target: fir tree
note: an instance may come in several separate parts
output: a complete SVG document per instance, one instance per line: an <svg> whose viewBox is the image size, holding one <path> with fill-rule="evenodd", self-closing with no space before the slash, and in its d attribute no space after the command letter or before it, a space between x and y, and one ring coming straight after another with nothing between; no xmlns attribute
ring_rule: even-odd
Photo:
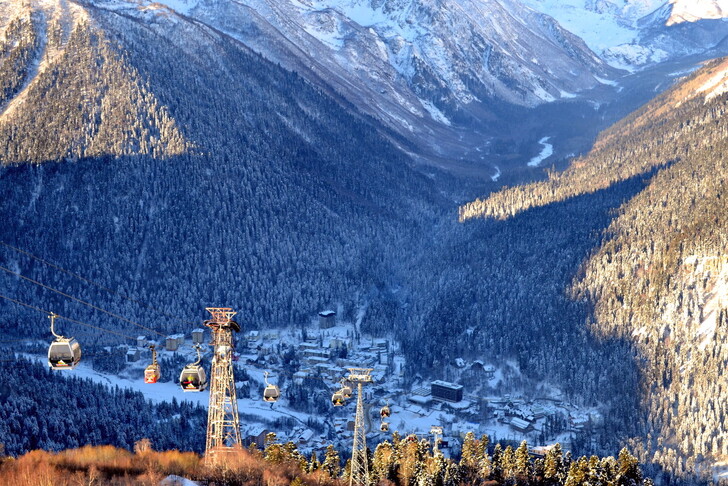
<svg viewBox="0 0 728 486"><path fill-rule="evenodd" d="M341 460L339 454L336 450L333 445L329 445L326 450L324 461L321 466L321 469L325 471L330 477L335 479L339 477L341 473Z"/></svg>

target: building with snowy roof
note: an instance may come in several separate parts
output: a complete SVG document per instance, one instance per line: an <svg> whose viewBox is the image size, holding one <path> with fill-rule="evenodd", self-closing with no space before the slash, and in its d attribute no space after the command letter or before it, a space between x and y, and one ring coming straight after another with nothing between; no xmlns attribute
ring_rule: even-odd
<svg viewBox="0 0 728 486"><path fill-rule="evenodd" d="M325 310L320 312L319 313L319 328L323 329L327 329L336 326L336 312L332 310Z"/></svg>
<svg viewBox="0 0 728 486"><path fill-rule="evenodd" d="M192 339L193 344L203 344L204 340L204 329L198 328L194 329L191 333Z"/></svg>
<svg viewBox="0 0 728 486"><path fill-rule="evenodd" d="M525 420L516 417L510 418L510 427L517 431L522 433L526 433L530 432L534 429L533 424Z"/></svg>

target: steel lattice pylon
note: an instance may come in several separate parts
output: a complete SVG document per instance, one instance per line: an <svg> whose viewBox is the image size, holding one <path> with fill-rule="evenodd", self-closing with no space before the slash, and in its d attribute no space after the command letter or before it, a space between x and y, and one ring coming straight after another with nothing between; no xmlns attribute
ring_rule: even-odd
<svg viewBox="0 0 728 486"><path fill-rule="evenodd" d="M232 364L233 344L233 331L240 331L239 325L230 319L236 314L229 308L207 308L213 317L204 324L212 329L212 343L214 350L211 369L210 392L205 456L208 462L214 462L218 453L235 450L240 447L240 432L235 383Z"/></svg>
<svg viewBox="0 0 728 486"><path fill-rule="evenodd" d="M349 486L367 486L369 483L369 477L366 438L365 415L363 404L363 395L362 391L364 383L371 383L372 380L370 374L373 369L355 368L349 368L350 373L347 379L353 383L357 383L357 403L355 421Z"/></svg>

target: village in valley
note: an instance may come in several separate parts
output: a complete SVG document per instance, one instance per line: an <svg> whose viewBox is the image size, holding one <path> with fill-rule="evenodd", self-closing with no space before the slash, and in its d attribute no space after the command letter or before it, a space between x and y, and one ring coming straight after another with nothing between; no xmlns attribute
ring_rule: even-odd
<svg viewBox="0 0 728 486"><path fill-rule="evenodd" d="M393 433L433 440L432 431L443 433L437 441L444 455L457 455L465 433L487 434L491 441L518 443L525 438L535 452L557 442L567 451L575 435L602 423L598 409L581 407L568 402L559 390L549 385L542 385L536 390L524 386L516 362L490 362L486 359L470 361L456 357L442 378L405 377L406 361L398 343L394 339L360 334L358 322L338 321L336 310L323 310L306 326L290 329L245 330L236 336L234 366L242 440L246 446L255 443L261 448L268 433L275 432L279 441L295 443L301 451L323 451L330 443L345 451L352 444L357 395L356 386L345 382L351 368L370 368L371 382L362 387L368 445L391 439ZM153 401L188 400L207 407L208 393L184 393L177 382L176 370L169 370L166 378L151 386L139 379L150 358L149 342L145 336L139 336L137 345L126 349L127 365L120 374L121 384L139 390ZM195 329L189 336L177 334L155 343L160 362L184 359L193 362L196 358L195 343L200 345L203 361L211 359L212 348L207 345L210 337L205 329ZM343 386L350 386L354 394L341 406L333 406L332 397ZM262 399L266 384L280 388L280 398L273 404ZM392 413L390 417L383 419L379 412L386 405Z"/></svg>

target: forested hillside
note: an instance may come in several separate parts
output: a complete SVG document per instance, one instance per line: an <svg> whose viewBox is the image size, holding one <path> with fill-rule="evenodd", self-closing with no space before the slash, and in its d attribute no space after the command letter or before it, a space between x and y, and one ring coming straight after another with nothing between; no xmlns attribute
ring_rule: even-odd
<svg viewBox="0 0 728 486"><path fill-rule="evenodd" d="M3 27L0 72L4 108L0 117L0 215L0 238L161 310L166 316L92 287L6 247L0 248L0 294L130 336L140 333L128 323L93 311L12 275L15 271L166 334L198 327L205 306L232 306L246 329L305 324L321 308L341 305L346 320L363 311L363 330L398 338L407 356L406 381L419 377L453 378L455 357L510 363L518 373L493 389L476 377L460 376L468 391L483 396L515 390L530 398L559 387L572 402L598 408L605 420L573 437L574 454L610 453L631 438L649 437L636 452L678 474L691 471L694 462L717 459L726 451L722 379L724 306L718 298L726 275L720 266L725 237L724 94L709 98L668 94L602 135L594 151L548 181L502 191L460 209L461 225L452 197L465 191L456 180L435 171L425 174L413 168L412 160L382 137L370 119L253 53L233 39L160 6L122 12L58 0L33 11L17 10L14 21ZM3 301L0 328L7 338L50 337L43 314ZM81 339L85 351L120 342L120 336L63 322L61 332ZM24 444L17 428L9 432L8 444L54 448L56 444Z"/></svg>
<svg viewBox="0 0 728 486"><path fill-rule="evenodd" d="M43 12L45 18L59 17L69 32L61 54L27 86L20 110L0 118L0 143L5 162L28 162L6 166L1 172L0 214L15 224L0 229L0 238L70 268L123 293L137 296L185 322L183 332L197 326L205 305L233 304L245 326L297 323L325 307L343 301L349 314L365 303L370 289L386 285L424 242L424 229L436 214L440 196L431 181L410 167L410 160L384 140L368 122L312 88L300 78L265 61L222 34L183 20L167 10L140 11L138 19L90 7L65 13L59 1L58 11ZM180 322L153 315L130 303L111 302L112 297L80 284L19 254L3 252L4 265L164 332L180 329ZM2 292L98 324L99 318L30 285L6 275L0 281ZM9 309L2 322L6 329L39 316ZM44 324L25 326L23 334L46 335ZM123 321L104 325L128 327ZM167 150L154 151L155 142ZM91 104L77 96L93 97Z"/></svg>
<svg viewBox="0 0 728 486"><path fill-rule="evenodd" d="M563 200L573 195L589 193L632 174L644 173L649 167L661 166L646 188L623 205L603 235L601 243L579 271L573 286L573 299L590 304L589 330L599 339L619 339L630 343L640 364L640 407L645 420L641 422L641 458L663 465L668 472L685 477L697 473L710 475L710 464L724 460L728 453L728 426L724 400L728 384L724 369L728 355L726 321L728 282L726 247L728 236L727 180L728 124L725 117L728 101L719 81L725 77L726 61L716 61L602 136L594 152L574 162L566 173L552 176L548 181L503 191L461 209L461 218L476 215L504 218L524 210Z"/></svg>
<svg viewBox="0 0 728 486"><path fill-rule="evenodd" d="M141 485L159 484L164 477L172 474L212 484L225 485L294 484L320 485L347 484L350 465L342 463L341 454L330 444L320 458L317 451L305 456L293 442L280 443L275 433L268 433L262 451L254 445L245 450L227 452L223 465L207 465L199 455L186 451L197 450L204 441L204 410L184 403L154 406L144 402L140 395L72 378L54 377L63 387L49 387L51 372L19 358L17 364L23 371L24 380L13 378L3 392L2 424L0 428L0 482L17 486L95 484ZM486 484L491 485L522 485L576 486L583 484L603 485L648 486L653 482L644 477L637 459L625 448L616 457L574 457L556 444L536 455L523 440L519 446L491 444L487 436L476 438L472 432L465 435L459 457L446 458L429 440L412 435L404 437L395 431L390 439L373 445L369 455L370 484L446 486ZM17 435L13 428L24 431L24 444L12 442ZM48 437L46 432L52 433L57 440ZM38 447L54 452L38 451ZM61 411L58 403L66 405Z"/></svg>
<svg viewBox="0 0 728 486"><path fill-rule="evenodd" d="M60 4L55 10L20 8L5 31L0 60L0 107L0 162L4 164L22 162L40 163L46 161L114 155L150 154L156 158L181 154L190 149L165 107L161 106L137 71L127 64L122 53L112 48L103 34L90 26L87 13L73 4Z"/></svg>
<svg viewBox="0 0 728 486"><path fill-rule="evenodd" d="M462 191L455 181L434 171L425 176L411 167L411 160L381 137L368 120L316 90L295 75L266 62L223 34L185 19L162 7L143 9L131 15L85 6L78 21L57 12L70 28L68 39L78 39L76 75L60 69L52 86L73 86L74 80L102 67L114 60L120 72L133 73L139 83L98 84L88 90L104 105L107 95L128 98L131 87L145 87L180 132L185 148L177 154L110 152L100 156L72 156L44 116L31 125L12 118L43 150L25 142L26 162L7 165L0 173L0 213L13 224L0 228L0 238L128 295L134 296L176 318L165 317L76 281L23 255L2 247L3 266L162 332L188 331L198 326L205 306L230 305L245 328L304 324L324 306L342 305L345 319L364 309L363 329L400 339L408 359L407 381L421 375L449 379L455 357L513 362L520 374L498 388L499 394L514 390L536 396L555 384L574 402L601 407L605 422L574 437L574 453L610 452L639 430L637 367L625 340L596 341L583 327L588 308L568 298L564 291L622 201L642 189L642 180L632 178L604 190L504 222L458 225L456 207L445 196ZM0 281L0 293L48 310L135 336L139 330L120 320L94 312L4 272ZM61 112L76 107L75 90L45 91L40 81L52 74L43 70L28 86L23 107L53 119L46 104ZM42 314L4 303L1 327L10 337L49 337L47 323ZM78 338L89 351L121 341L117 336L63 322L61 332ZM463 379L470 392L484 394L495 392L476 378ZM115 133L137 123L130 113L129 124L114 121ZM84 154L89 139L80 139L78 154Z"/></svg>
<svg viewBox="0 0 728 486"><path fill-rule="evenodd" d="M709 147L716 138L724 138L718 121L723 113L719 105L712 104L701 109L695 108L704 104L705 96L695 96L702 86L725 70L725 62L714 61L674 88L660 95L650 102L600 134L592 149L587 155L574 159L564 172L549 172L545 181L503 189L483 199L477 199L460 207L459 216L461 221L479 217L503 219L534 207L538 207L607 188L620 181L646 173L657 167L663 167L683 158L700 147Z"/></svg>
<svg viewBox="0 0 728 486"><path fill-rule="evenodd" d="M201 452L204 446L207 411L188 402L153 405L145 400L141 393L109 387L78 378L60 376L41 365L19 357L0 362L0 375L4 376L0 390L0 441L6 454L16 456L37 449L56 451L66 448L110 444L130 450L141 438L148 438L162 450L179 449Z"/></svg>

